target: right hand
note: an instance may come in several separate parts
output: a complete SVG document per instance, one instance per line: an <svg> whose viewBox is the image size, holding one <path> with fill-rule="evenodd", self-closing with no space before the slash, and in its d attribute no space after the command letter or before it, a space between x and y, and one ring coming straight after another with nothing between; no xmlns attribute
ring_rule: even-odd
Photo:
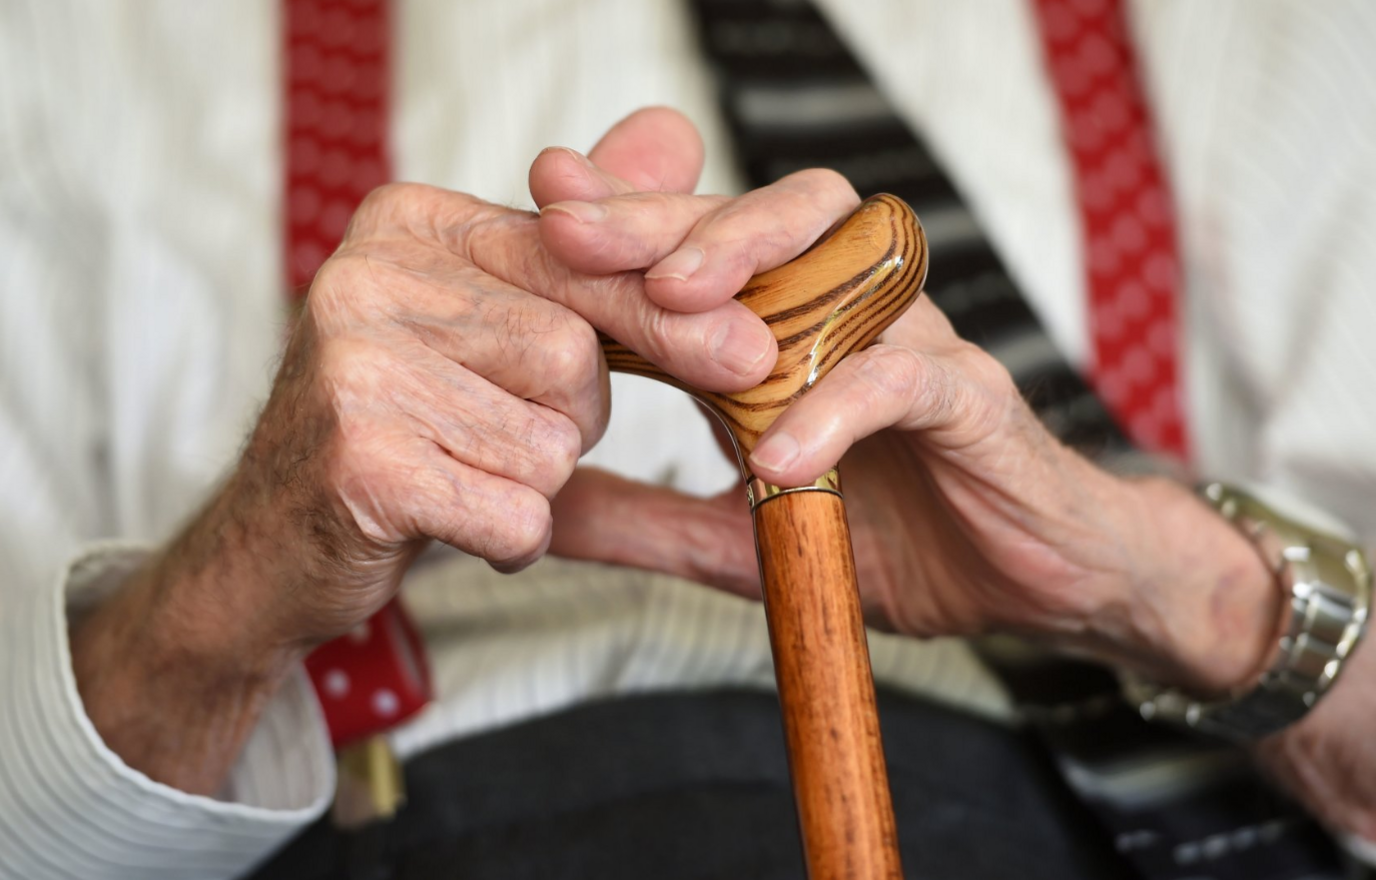
<svg viewBox="0 0 1376 880"><path fill-rule="evenodd" d="M232 585L240 595L215 597L260 623L272 642L312 645L351 629L387 601L425 540L437 539L510 572L528 565L545 553L551 534L550 500L570 476L579 457L601 437L609 415L608 374L595 331L605 331L691 383L724 391L756 384L772 366L776 344L761 321L735 301L695 315L666 310L645 297L639 272L603 277L575 273L549 257L540 242L538 216L439 189L402 183L377 190L359 208L339 249L318 272L289 343L269 402L218 505L225 541L236 541L255 576ZM717 204L703 199L700 214Z"/></svg>
<svg viewBox="0 0 1376 880"><path fill-rule="evenodd" d="M340 247L318 272L290 340L272 394L234 474L180 549L193 551L195 570L219 572L187 593L187 601L234 622L260 646L302 650L349 630L386 603L424 542L435 538L510 572L538 560L551 542L550 502L606 427L609 410L607 369L596 334L603 331L690 384L716 392L746 389L761 381L773 365L777 345L763 321L730 297L753 273L790 260L856 204L855 192L836 175L799 175L738 199L688 195L701 169L701 144L687 120L670 110L638 112L611 131L587 161L569 151L545 151L532 168L532 193L542 208L554 191L564 200L543 218L449 191L404 183L371 193L355 215ZM597 272L599 254L636 252L639 266L651 267L686 244L738 255L721 277L695 277L691 285L643 271ZM684 303L667 306L646 292L646 287L680 289ZM586 245L581 266L559 253L571 234ZM612 221L580 220L592 199ZM663 190L644 192L647 177Z"/></svg>
<svg viewBox="0 0 1376 880"><path fill-rule="evenodd" d="M408 565L430 539L438 539L511 572L538 559L551 541L550 501L606 426L609 408L607 370L595 331L604 331L688 383L726 392L755 386L772 367L777 345L761 320L729 297L757 270L791 260L855 204L854 193L834 176L797 177L738 200L688 195L701 169L701 143L688 121L669 110L637 112L612 130L587 160L567 150L545 151L532 167L531 189L538 205L568 198L539 217L448 191L404 183L371 194L353 218L341 247L319 271L290 340L272 393L235 471L188 528L72 631L73 664L87 713L110 747L132 766L185 791L215 792L267 699L305 651L360 624L392 597ZM726 274L681 282L670 273L573 269L553 255L580 229L590 258L630 248L650 267L685 243L738 255ZM646 286L682 292L689 308L666 308L647 295ZM580 219L595 199L613 222ZM692 302L710 287L711 303Z"/></svg>

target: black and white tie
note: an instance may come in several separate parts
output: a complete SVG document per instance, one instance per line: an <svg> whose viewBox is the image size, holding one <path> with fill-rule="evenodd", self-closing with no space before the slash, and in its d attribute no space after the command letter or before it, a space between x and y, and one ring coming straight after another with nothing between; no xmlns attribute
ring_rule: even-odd
<svg viewBox="0 0 1376 880"><path fill-rule="evenodd" d="M910 126L899 117L825 19L805 0L692 0L701 36L718 75L721 100L748 183L758 187L804 167L829 167L844 174L862 196L887 191L905 199L919 214L930 241L931 265L926 291L962 336L983 346L1009 368L1029 403L1056 436L1115 471L1151 468L1150 459L1134 448L1085 381L1057 350L954 185ZM1344 877L1336 849L1314 822L1262 780L1242 751L1145 723L1119 697L1115 675L1101 667L1018 651L993 650L988 655L1019 703L1024 717L1051 751L1069 787L1092 809L1124 860L1144 878L1215 878L1219 880L1290 880Z"/></svg>

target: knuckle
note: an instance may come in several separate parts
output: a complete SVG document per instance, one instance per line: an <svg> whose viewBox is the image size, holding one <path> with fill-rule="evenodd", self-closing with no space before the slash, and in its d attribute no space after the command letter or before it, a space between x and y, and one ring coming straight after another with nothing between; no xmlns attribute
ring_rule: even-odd
<svg viewBox="0 0 1376 880"><path fill-rule="evenodd" d="M356 257L347 253L337 253L322 264L314 277L308 295L307 305L313 313L321 311L323 307L333 307L348 302L358 283L359 277Z"/></svg>
<svg viewBox="0 0 1376 880"><path fill-rule="evenodd" d="M410 182L391 182L377 187L365 196L345 232L345 243L385 234L422 235L445 237L484 214L484 208L489 213L504 213L491 205L473 196L429 185Z"/></svg>
<svg viewBox="0 0 1376 880"><path fill-rule="evenodd" d="M432 232L449 250L463 259L481 267L486 267L493 262L513 260L521 272L530 273L550 260L542 248L531 248L528 237L538 238L539 216L530 212L516 211L463 194L445 193L450 200L448 209L432 211L428 219Z"/></svg>
<svg viewBox="0 0 1376 880"><path fill-rule="evenodd" d="M922 388L925 371L925 364L916 353L897 347L885 345L876 345L861 354L858 360L858 370L870 391L871 397L876 401L913 398Z"/></svg>
<svg viewBox="0 0 1376 880"><path fill-rule="evenodd" d="M363 199L356 214L367 217L378 216L388 216L403 206L409 205L430 195L435 188L420 184L405 182L389 182L374 188Z"/></svg>
<svg viewBox="0 0 1376 880"><path fill-rule="evenodd" d="M542 555L552 533L553 520L548 500L540 494L522 490L509 499L506 513L500 520L492 522L492 526L480 547L480 555L500 571L516 571L533 563Z"/></svg>
<svg viewBox="0 0 1376 880"><path fill-rule="evenodd" d="M962 341L962 347L970 360L972 373L980 386L997 396L1003 397L1020 395L1013 375L1003 363L983 349L971 343Z"/></svg>
<svg viewBox="0 0 1376 880"><path fill-rule="evenodd" d="M896 346L877 345L865 352L860 368L868 392L866 404L877 410L895 409L895 404L907 414L906 419L916 419L929 426L948 424L959 411L960 385L941 362L923 353Z"/></svg>
<svg viewBox="0 0 1376 880"><path fill-rule="evenodd" d="M345 321L373 300L378 292L387 288L380 278L382 262L374 259L365 251L354 248L344 248L326 260L315 276L308 294L306 308L313 321L327 326Z"/></svg>
<svg viewBox="0 0 1376 880"><path fill-rule="evenodd" d="M893 408L894 401L900 401L907 414L902 421L910 425L942 429L961 442L970 442L996 432L1011 408L1021 405L1021 398L1010 373L999 361L974 344L962 340L949 349L943 349L938 356L891 345L877 345L857 356L857 367L865 388L863 404L879 409Z"/></svg>
<svg viewBox="0 0 1376 880"><path fill-rule="evenodd" d="M832 168L809 168L794 173L785 178L794 189L802 190L814 203L818 192L834 198L838 202L852 204L859 201L858 193L847 177Z"/></svg>
<svg viewBox="0 0 1376 880"><path fill-rule="evenodd" d="M597 374L600 348L596 332L587 322L564 313L542 341L540 348L544 369L551 388L580 388L586 385L589 376Z"/></svg>
<svg viewBox="0 0 1376 880"><path fill-rule="evenodd" d="M345 232L345 241L353 241L373 234L381 228L395 223L407 206L412 204L424 187L417 184L398 182L389 182L373 189L361 200Z"/></svg>
<svg viewBox="0 0 1376 880"><path fill-rule="evenodd" d="M808 189L832 192L840 194L856 195L856 191L847 177L839 172L831 168L809 168L797 172L793 175L799 183L804 184Z"/></svg>

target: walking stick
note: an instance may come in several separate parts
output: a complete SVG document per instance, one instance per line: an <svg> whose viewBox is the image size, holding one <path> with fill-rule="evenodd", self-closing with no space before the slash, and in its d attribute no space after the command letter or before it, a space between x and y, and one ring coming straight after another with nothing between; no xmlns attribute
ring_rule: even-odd
<svg viewBox="0 0 1376 880"><path fill-rule="evenodd" d="M765 605L805 859L810 880L898 880L902 875L848 525L836 468L809 486L782 490L750 474L747 459L762 434L788 405L810 389L845 356L868 345L919 296L927 268L927 244L912 209L894 196L868 198L830 237L788 264L753 278L736 298L765 320L779 342L776 368L758 387L734 394L705 393L682 384L618 343L604 339L603 347L610 369L652 377L686 390L719 416L734 440L752 509Z"/></svg>

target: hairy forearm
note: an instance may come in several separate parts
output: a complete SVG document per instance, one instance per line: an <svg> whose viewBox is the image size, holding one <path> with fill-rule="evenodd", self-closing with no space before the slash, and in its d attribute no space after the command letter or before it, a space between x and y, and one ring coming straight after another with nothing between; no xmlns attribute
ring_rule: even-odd
<svg viewBox="0 0 1376 880"><path fill-rule="evenodd" d="M155 556L108 599L75 624L70 635L74 674L87 714L104 741L125 763L155 780L190 793L213 794L220 789L258 719L301 653L265 638L243 606L252 594L245 586L258 575L242 534L221 518L221 496L179 538Z"/></svg>

